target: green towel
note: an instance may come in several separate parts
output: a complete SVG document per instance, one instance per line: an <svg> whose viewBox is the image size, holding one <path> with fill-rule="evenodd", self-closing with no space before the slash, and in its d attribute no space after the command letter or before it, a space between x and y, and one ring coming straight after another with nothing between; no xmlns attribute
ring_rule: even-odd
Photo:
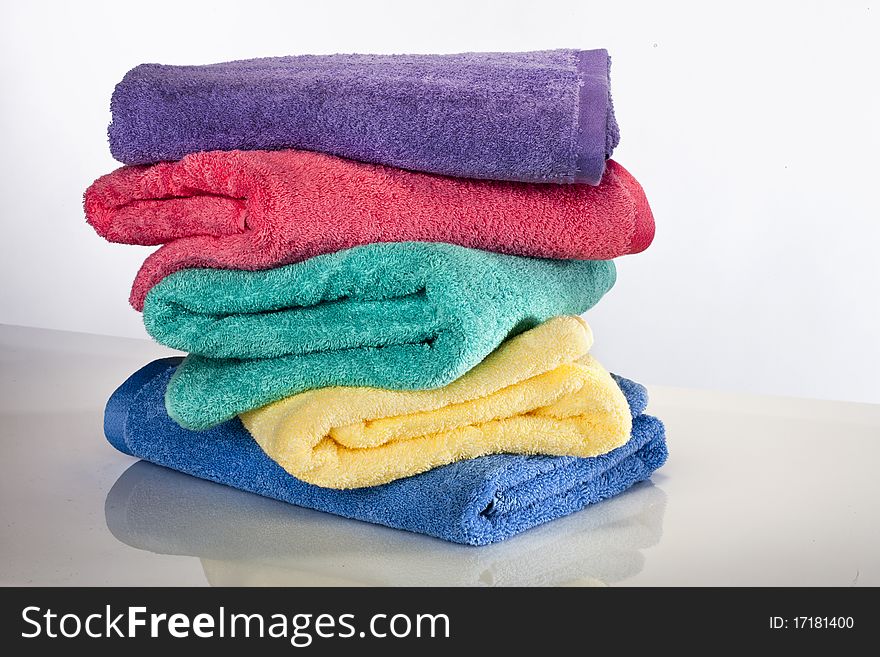
<svg viewBox="0 0 880 657"><path fill-rule="evenodd" d="M385 243L361 246L267 271L188 269L169 275L148 293L143 313L147 331L159 342L190 353L170 380L165 401L170 416L186 428L207 429L236 415L308 389L340 385L422 390L447 385L477 364L505 339L557 315L580 314L595 304L615 281L614 262L535 259L504 255L438 243Z"/></svg>

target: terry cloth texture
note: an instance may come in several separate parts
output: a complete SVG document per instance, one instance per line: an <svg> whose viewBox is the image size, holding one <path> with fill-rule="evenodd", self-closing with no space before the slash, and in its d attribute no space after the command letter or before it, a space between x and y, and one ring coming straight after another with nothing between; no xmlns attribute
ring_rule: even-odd
<svg viewBox="0 0 880 657"><path fill-rule="evenodd" d="M125 167L99 179L84 194L87 219L100 235L113 242L163 246L146 259L134 282L130 301L140 311L147 291L164 277L180 269L200 267L228 269L261 270L368 243L414 241L451 243L490 251L534 257L569 259L608 259L645 250L654 236L653 216L641 186L622 166L611 161L599 187L522 184L447 178L364 164L304 151L196 153L179 162L145 167Z"/></svg>
<svg viewBox="0 0 880 657"><path fill-rule="evenodd" d="M645 388L625 379L616 378L634 414L632 438L624 445L602 456L588 458L512 455L496 455L461 461L376 487L347 490L320 488L292 477L262 451L237 418L207 431L195 432L180 427L165 411L164 392L180 358L156 360L135 373L109 398L105 413L105 433L110 443L123 452L209 480L296 504L348 517L430 535L454 542L480 545L502 540L536 525L561 517L614 495L643 480L664 463L667 455L663 425L659 420L642 413L647 403Z"/></svg>
<svg viewBox="0 0 880 657"><path fill-rule="evenodd" d="M601 455L627 442L633 425L627 401L608 372L588 354L593 335L580 317L557 317L507 341L469 372L446 386L434 390L400 391L372 388L331 387L304 392L242 415L240 420L266 453L290 474L306 482L330 488L355 488L382 484L460 460L497 453L540 454L587 457Z"/></svg>
<svg viewBox="0 0 880 657"><path fill-rule="evenodd" d="M135 548L161 554L187 555L200 558L208 582L214 586L337 586L341 585L398 586L509 586L606 585L629 578L641 571L645 560L641 550L657 544L661 537L667 497L662 489L645 482L588 510L521 534L507 542L476 549L334 516L230 488L140 460L123 472L107 495L104 508L107 527L118 540Z"/></svg>
<svg viewBox="0 0 880 657"><path fill-rule="evenodd" d="M249 60L201 66L140 65L128 72L116 88L111 101L110 149L116 159L130 165L177 159L189 153L209 150L303 149L414 170L465 177L522 181L596 184L619 138L609 90L609 59L606 50L553 50L521 53L469 53L450 55L310 55Z"/></svg>
<svg viewBox="0 0 880 657"><path fill-rule="evenodd" d="M309 389L333 386L360 386L397 389L437 388L452 382L480 362L506 338L555 316L581 314L594 305L616 280L612 261L545 260L503 255L440 243L390 243L361 246L279 268L257 272L187 268L167 277L148 294L143 314L147 331L159 342L190 353L168 387L167 404L172 417L187 428L204 429L249 410Z"/></svg>

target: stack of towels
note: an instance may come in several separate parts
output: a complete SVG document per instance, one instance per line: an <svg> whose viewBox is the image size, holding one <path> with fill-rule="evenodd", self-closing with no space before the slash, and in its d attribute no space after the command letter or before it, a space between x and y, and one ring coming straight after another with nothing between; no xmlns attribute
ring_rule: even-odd
<svg viewBox="0 0 880 657"><path fill-rule="evenodd" d="M663 425L645 412L647 397L642 385L608 373L589 353L594 338L581 316L616 282L613 258L645 250L654 236L653 216L639 183L609 156L619 140L609 92L609 59L606 50L399 56L351 55L283 57L201 66L138 65L118 85L111 100L110 150L125 166L97 180L84 195L88 222L109 242L161 246L142 264L129 297L154 339L190 355L154 361L136 372L111 396L105 411L105 434L118 450L176 470L299 505L472 545L489 544L610 497L649 477L667 458Z"/></svg>

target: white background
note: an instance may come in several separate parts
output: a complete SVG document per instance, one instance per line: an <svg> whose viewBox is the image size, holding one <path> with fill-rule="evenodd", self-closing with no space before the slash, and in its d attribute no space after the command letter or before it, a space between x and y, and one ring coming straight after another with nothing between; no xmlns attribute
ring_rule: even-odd
<svg viewBox="0 0 880 657"><path fill-rule="evenodd" d="M658 228L655 244L644 254L619 260L619 284L588 317L597 336L596 351L610 369L647 383L879 402L880 277L877 250L880 239L880 128L880 35L874 2L618 2L350 2L176 1L122 2L3 2L0 19L0 78L3 158L0 173L3 226L0 248L0 322L122 336L145 336L138 314L126 304L130 283L147 249L106 244L84 223L80 196L92 179L115 168L106 143L111 89L130 67L142 62L189 64L285 54L349 52L444 52L607 47L613 56L612 87L623 139L614 156L641 180L651 200Z"/></svg>

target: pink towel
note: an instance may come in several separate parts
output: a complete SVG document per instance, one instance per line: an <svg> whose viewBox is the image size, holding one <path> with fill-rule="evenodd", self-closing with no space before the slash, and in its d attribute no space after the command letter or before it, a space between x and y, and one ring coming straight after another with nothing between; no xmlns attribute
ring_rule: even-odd
<svg viewBox="0 0 880 657"><path fill-rule="evenodd" d="M193 153L176 162L121 168L97 180L85 193L85 209L89 223L107 240L120 243L163 246L146 259L134 282L130 302L139 311L149 290L164 277L182 268L265 269L372 242L432 241L524 256L566 259L608 259L646 249L653 237L655 224L640 184L620 165L610 160L600 186L537 184L453 178L362 163L308 151L218 151Z"/></svg>

